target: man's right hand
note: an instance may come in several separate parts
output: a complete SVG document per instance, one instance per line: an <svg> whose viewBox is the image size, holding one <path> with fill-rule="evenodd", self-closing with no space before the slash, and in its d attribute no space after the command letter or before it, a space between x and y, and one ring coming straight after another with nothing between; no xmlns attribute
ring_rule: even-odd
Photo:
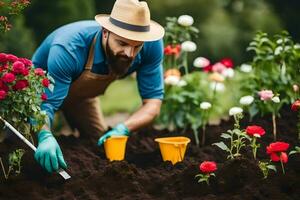
<svg viewBox="0 0 300 200"><path fill-rule="evenodd" d="M47 130L41 130L38 134L38 146L34 156L37 162L45 169L50 173L56 171L60 168L62 168L66 169L67 167L63 157L62 152L56 140L52 134L51 131Z"/></svg>

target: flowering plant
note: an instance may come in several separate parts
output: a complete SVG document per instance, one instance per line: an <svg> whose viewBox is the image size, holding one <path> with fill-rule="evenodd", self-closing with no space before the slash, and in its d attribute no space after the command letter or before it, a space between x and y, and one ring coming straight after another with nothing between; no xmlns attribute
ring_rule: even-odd
<svg viewBox="0 0 300 200"><path fill-rule="evenodd" d="M196 175L195 178L197 178L199 177L198 183L202 182L206 182L208 186L209 184L209 179L211 176L215 176L215 173L214 173L217 169L217 164L215 162L211 161L206 161L202 162L199 166L199 168L202 173Z"/></svg>
<svg viewBox="0 0 300 200"><path fill-rule="evenodd" d="M233 159L237 157L241 156L240 151L242 147L246 146L246 140L250 140L249 136L247 135L245 130L241 130L240 125L240 120L243 118L242 109L238 107L234 107L229 110L229 115L233 116L235 121L234 128L233 130L228 130L227 133L223 133L222 132L221 137L225 139L230 139L230 142L228 147L223 141L217 143L213 143L213 145L214 145L225 151L229 153L228 157L227 158Z"/></svg>
<svg viewBox="0 0 300 200"><path fill-rule="evenodd" d="M254 125L252 126L247 126L246 131L247 135L251 136L250 137L250 142L251 142L250 146L252 147L252 150L253 154L255 160L256 158L256 154L257 150L260 146L260 144L256 144L257 137L258 138L259 138L265 134L265 130L262 127Z"/></svg>
<svg viewBox="0 0 300 200"><path fill-rule="evenodd" d="M270 154L270 157L271 161L276 162L280 161L283 173L285 173L284 167L284 163L287 163L288 161L288 156L286 152L289 147L289 144L285 142L276 142L272 143L266 148L267 154Z"/></svg>
<svg viewBox="0 0 300 200"><path fill-rule="evenodd" d="M0 116L11 124L33 143L34 141L31 134L38 131L46 121L46 113L41 111L40 105L44 101L48 99L45 93L45 89L53 90L53 86L54 80L40 68L34 68L31 61L25 58L19 58L11 54L0 53ZM0 133L2 135L5 130L1 128Z"/></svg>
<svg viewBox="0 0 300 200"><path fill-rule="evenodd" d="M30 4L30 1L28 0L5 0L7 1L0 0L0 14L1 12L0 19L0 32L5 32L11 29L12 26L9 21L10 16L15 15L17 15L25 8ZM4 14L4 15L2 14L3 12Z"/></svg>
<svg viewBox="0 0 300 200"><path fill-rule="evenodd" d="M287 32L283 32L270 38L266 33L258 32L246 50L254 52L254 56L250 65L243 65L244 68L252 72L249 75L244 81L242 88L242 91L249 95L253 96L255 99L249 109L251 117L252 117L259 113L262 115L269 113L273 114L272 115L274 140L276 140L276 118L279 114L279 110L284 104L288 104L294 100L294 91L292 90L294 82L299 82L298 70L300 70L296 67L300 60L300 45L295 43Z"/></svg>
<svg viewBox="0 0 300 200"><path fill-rule="evenodd" d="M42 68L38 68L34 69L31 61L25 58L19 58L11 54L0 53L0 115L28 137L30 137L30 126L34 132L38 131L45 122L45 113L41 112L40 104L48 98L45 93L45 89L53 90L53 86L54 80L48 75L46 75ZM29 123L29 121L34 119L34 123Z"/></svg>

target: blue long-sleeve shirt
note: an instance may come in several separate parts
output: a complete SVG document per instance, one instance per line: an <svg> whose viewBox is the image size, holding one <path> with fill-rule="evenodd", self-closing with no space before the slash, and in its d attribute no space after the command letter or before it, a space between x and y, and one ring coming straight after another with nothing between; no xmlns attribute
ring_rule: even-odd
<svg viewBox="0 0 300 200"><path fill-rule="evenodd" d="M78 78L83 71L88 57L89 49L93 39L97 32L100 32L97 37L94 53L94 61L93 63L92 72L99 74L108 74L108 68L104 52L101 45L102 37L102 27L95 21L81 21L68 24L59 28L53 32L43 41L34 54L32 60L34 66L42 68L48 72L50 76L52 76L56 83L52 94L48 89L46 92L48 98L41 106L42 110L46 111L50 121L50 126L52 124L54 113L60 107L67 95L71 83ZM163 44L161 40L150 42L145 42L143 47L136 57L129 69L127 75L128 75L135 71L137 72L137 80L139 92L142 99L162 99L164 94L162 61L163 57Z"/></svg>

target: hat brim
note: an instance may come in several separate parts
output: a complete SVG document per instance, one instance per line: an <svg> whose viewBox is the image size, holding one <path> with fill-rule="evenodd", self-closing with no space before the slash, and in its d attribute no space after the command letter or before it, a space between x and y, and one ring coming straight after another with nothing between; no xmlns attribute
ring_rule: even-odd
<svg viewBox="0 0 300 200"><path fill-rule="evenodd" d="M109 18L110 16L106 14L99 14L95 16L95 20L103 27L108 30L118 35L127 39L138 41L155 41L161 39L164 35L165 32L163 27L159 24L154 21L150 20L150 30L147 32L139 32L127 30L114 25L110 22Z"/></svg>

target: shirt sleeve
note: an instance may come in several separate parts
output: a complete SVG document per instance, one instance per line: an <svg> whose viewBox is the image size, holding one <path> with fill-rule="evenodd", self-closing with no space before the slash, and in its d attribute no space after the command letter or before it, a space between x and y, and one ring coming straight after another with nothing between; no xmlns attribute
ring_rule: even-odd
<svg viewBox="0 0 300 200"><path fill-rule="evenodd" d="M55 111L59 109L60 105L62 104L68 93L69 88L72 80L73 75L77 73L76 70L78 69L76 61L68 51L62 46L58 45L55 45L50 48L47 64L48 68L48 73L55 81L54 85L54 89L52 93L48 88L46 92L48 99L42 103L41 108L42 110L46 111L47 115L48 115L49 119L48 125L51 127Z"/></svg>
<svg viewBox="0 0 300 200"><path fill-rule="evenodd" d="M142 61L141 66L137 71L137 80L139 92L142 99L160 99L162 100L164 95L163 72L162 62L163 58L163 44L162 40L160 40L153 42L149 43Z"/></svg>

